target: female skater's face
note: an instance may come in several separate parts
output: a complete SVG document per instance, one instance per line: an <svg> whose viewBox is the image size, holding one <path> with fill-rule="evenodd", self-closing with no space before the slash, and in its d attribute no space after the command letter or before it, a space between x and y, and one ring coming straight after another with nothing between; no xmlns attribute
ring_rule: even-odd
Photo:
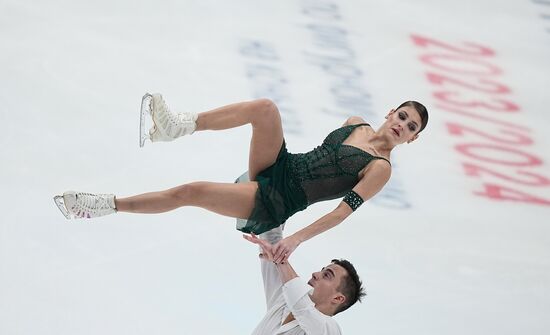
<svg viewBox="0 0 550 335"><path fill-rule="evenodd" d="M417 139L421 124L421 117L414 107L408 106L404 106L396 110L392 109L386 117L387 121L382 126L383 131L387 133L395 144L409 143Z"/></svg>

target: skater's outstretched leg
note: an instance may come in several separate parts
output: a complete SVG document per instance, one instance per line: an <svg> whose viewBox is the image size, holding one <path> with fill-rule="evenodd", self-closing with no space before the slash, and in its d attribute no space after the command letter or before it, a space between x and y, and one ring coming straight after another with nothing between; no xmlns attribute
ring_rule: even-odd
<svg viewBox="0 0 550 335"><path fill-rule="evenodd" d="M254 206L254 202L257 186L257 182L233 183L193 182L162 191L146 193L124 198L117 198L113 195L103 194L94 194L69 191L64 194L58 205L62 211L67 213L67 218L93 218L117 212L146 213L160 213L170 211L183 206L191 206L200 207L219 214L236 218L248 218Z"/></svg>
<svg viewBox="0 0 550 335"><path fill-rule="evenodd" d="M117 211L137 213L160 213L170 211L183 206L189 206L200 207L219 214L235 218L248 218L254 206L254 201L257 188L257 182L235 183L193 182L162 191L146 193L125 198L117 198L115 201Z"/></svg>

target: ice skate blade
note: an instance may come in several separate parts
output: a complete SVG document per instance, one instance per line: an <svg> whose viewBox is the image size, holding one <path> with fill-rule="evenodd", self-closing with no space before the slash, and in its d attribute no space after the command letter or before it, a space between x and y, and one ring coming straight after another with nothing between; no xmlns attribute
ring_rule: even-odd
<svg viewBox="0 0 550 335"><path fill-rule="evenodd" d="M56 196L53 198L56 205L64 216L68 219L71 219L71 217L68 211L65 206L63 196Z"/></svg>
<svg viewBox="0 0 550 335"><path fill-rule="evenodd" d="M152 95L148 93L146 93L143 97L141 102L140 115L140 126L139 143L140 147L143 147L146 140L150 138L147 132L146 131L145 121L148 116L147 114L151 114L151 108L150 104L152 99Z"/></svg>

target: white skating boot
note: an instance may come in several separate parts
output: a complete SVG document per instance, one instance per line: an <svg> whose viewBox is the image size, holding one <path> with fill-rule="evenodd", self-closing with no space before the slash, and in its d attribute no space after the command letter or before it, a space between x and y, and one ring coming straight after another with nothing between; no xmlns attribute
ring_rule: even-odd
<svg viewBox="0 0 550 335"><path fill-rule="evenodd" d="M140 147L143 147L146 139L150 139L152 142L165 141L171 141L181 136L191 134L196 130L196 122L198 115L193 113L172 113L160 94L151 94L147 93L142 97L140 124ZM147 112L152 117L153 125L149 131L149 135L145 134L145 120Z"/></svg>
<svg viewBox="0 0 550 335"><path fill-rule="evenodd" d="M63 196L55 196L54 201L60 210L67 219L86 218L94 218L114 213L117 211L115 207L114 194L96 194L68 191L63 194Z"/></svg>

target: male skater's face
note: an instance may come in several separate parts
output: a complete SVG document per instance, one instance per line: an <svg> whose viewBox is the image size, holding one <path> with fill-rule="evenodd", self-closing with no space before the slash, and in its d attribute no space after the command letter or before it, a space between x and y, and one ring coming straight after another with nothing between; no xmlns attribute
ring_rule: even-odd
<svg viewBox="0 0 550 335"><path fill-rule="evenodd" d="M342 267L336 264L330 264L322 269L321 271L312 273L312 277L307 283L314 288L314 290L311 296L312 301L316 304L326 303L330 302L339 303L344 302L340 300L344 298L343 294L338 291L338 288L343 278L347 275L347 271Z"/></svg>

